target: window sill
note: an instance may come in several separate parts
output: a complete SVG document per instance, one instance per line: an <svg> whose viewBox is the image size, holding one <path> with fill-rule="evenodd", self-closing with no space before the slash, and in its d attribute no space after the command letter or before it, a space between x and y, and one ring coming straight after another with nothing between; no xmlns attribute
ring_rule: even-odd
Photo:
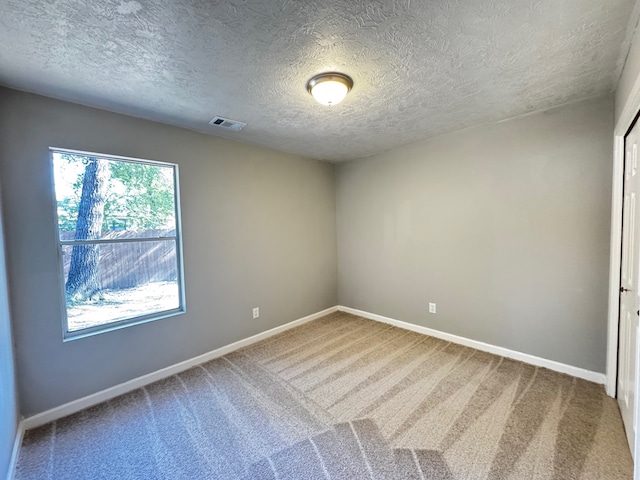
<svg viewBox="0 0 640 480"><path fill-rule="evenodd" d="M71 341L89 337L147 323L179 315L186 313L186 308L182 307L177 309L155 313L148 316L135 318L98 326L75 331L73 332L66 332L63 338L63 342Z"/></svg>

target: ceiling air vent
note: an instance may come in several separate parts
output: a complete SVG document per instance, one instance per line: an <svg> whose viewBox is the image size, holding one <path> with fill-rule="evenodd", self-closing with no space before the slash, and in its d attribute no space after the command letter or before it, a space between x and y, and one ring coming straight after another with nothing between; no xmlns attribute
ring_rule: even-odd
<svg viewBox="0 0 640 480"><path fill-rule="evenodd" d="M243 129L247 124L241 122L217 116L209 122L210 125L234 131L239 131Z"/></svg>

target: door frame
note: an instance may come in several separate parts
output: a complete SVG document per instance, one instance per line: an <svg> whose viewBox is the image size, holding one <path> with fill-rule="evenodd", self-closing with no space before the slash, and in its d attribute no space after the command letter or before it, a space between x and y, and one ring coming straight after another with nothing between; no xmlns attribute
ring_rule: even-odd
<svg viewBox="0 0 640 480"><path fill-rule="evenodd" d="M611 221L610 265L609 282L608 327L606 373L606 381L605 386L607 394L612 397L616 397L617 378L619 316L619 301L622 233L624 159L625 152L624 141L626 135L636 119L640 110L640 74L635 80L633 86L614 129L614 138ZM636 437L634 452L635 463L634 468L634 478L640 480L640 441ZM640 372L636 369L636 399L640 399ZM635 416L636 422L640 416L640 401L635 401ZM636 367L640 357L640 349L636 350ZM636 424L636 433L640 431Z"/></svg>

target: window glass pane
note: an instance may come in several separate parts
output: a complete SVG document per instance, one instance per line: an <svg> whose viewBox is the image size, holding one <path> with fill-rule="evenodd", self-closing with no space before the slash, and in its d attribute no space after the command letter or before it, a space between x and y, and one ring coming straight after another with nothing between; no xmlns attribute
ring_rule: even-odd
<svg viewBox="0 0 640 480"><path fill-rule="evenodd" d="M52 156L55 195L57 203L59 238L61 242L66 312L66 335L77 336L87 329L92 333L102 331L97 327L122 326L141 320L155 319L167 314L184 313L181 279L181 256L177 217L177 166L144 160L126 159L54 149Z"/></svg>
<svg viewBox="0 0 640 480"><path fill-rule="evenodd" d="M175 235L176 222L175 215L175 200L174 167L170 165L142 163L55 151L52 153L60 240L84 240L120 238L123 231L126 238L150 238Z"/></svg>
<svg viewBox="0 0 640 480"><path fill-rule="evenodd" d="M178 282L178 269L175 240L165 240L91 245L63 245L64 278L66 286L81 284L81 288L71 295L67 287L66 299L68 331L71 332L136 317L180 308L180 294Z"/></svg>

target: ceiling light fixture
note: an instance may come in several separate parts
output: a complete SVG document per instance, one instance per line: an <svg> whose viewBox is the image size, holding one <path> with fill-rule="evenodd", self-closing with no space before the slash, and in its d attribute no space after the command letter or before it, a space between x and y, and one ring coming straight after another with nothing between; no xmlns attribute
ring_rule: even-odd
<svg viewBox="0 0 640 480"><path fill-rule="evenodd" d="M342 101L353 86L353 80L348 76L344 74L335 72L329 72L316 75L309 80L307 84L307 89L312 96L321 104L330 106L338 104Z"/></svg>

